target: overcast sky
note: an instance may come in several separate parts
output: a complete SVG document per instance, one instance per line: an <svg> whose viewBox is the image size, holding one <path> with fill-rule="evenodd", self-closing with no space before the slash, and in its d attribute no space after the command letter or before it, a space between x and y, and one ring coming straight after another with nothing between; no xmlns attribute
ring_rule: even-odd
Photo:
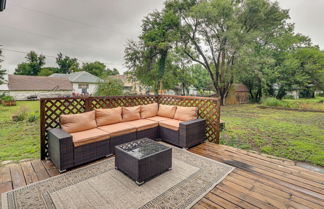
<svg viewBox="0 0 324 209"><path fill-rule="evenodd" d="M91 62L97 60L103 62L110 68L115 67L124 71L126 70L123 64L124 49L128 39L136 39L140 32L140 27L142 18L151 11L162 8L164 0L93 0L91 1L79 0L7 0L7 7L5 11L0 13L0 44L3 50L4 60L2 66L12 74L18 63L24 62L25 52L33 50L46 56L46 66L56 66L55 62L55 58L58 52L62 52L65 55L78 58L80 62ZM324 0L279 0L280 5L286 9L290 9L291 21L296 23L296 31L308 36L323 49L324 47L324 29L323 25L324 15Z"/></svg>

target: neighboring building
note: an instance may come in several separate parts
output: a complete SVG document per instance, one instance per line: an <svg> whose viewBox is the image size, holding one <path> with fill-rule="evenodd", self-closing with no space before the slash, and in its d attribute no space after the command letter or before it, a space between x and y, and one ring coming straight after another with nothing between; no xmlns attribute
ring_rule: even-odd
<svg viewBox="0 0 324 209"><path fill-rule="evenodd" d="M58 97L71 96L73 88L71 83L68 79L64 78L53 78L41 76L36 76L14 75L8 75L8 81L7 86L3 85L0 90L0 94L4 93L8 95L12 96L17 100L26 100L32 97L36 99L48 97Z"/></svg>
<svg viewBox="0 0 324 209"><path fill-rule="evenodd" d="M73 87L73 93L78 94L82 94L91 95L95 94L96 91L99 83L102 82L103 82L103 80L96 76L89 73L85 71L79 71L81 72L76 72L68 74L63 74L55 73L49 76L50 77L63 78L67 78L72 83Z"/></svg>
<svg viewBox="0 0 324 209"><path fill-rule="evenodd" d="M137 80L132 78L132 77L125 75L116 75L112 76L109 76L110 78L119 80L123 83L124 87L124 93L129 94L147 94L149 91L149 89L140 84Z"/></svg>
<svg viewBox="0 0 324 209"><path fill-rule="evenodd" d="M249 93L249 89L243 84L232 84L232 85L229 91L225 101L226 104L245 104L249 102L249 98L250 94Z"/></svg>

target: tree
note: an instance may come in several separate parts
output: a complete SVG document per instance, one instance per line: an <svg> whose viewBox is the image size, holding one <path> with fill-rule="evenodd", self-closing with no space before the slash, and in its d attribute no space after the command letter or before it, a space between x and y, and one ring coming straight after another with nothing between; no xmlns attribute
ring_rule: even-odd
<svg viewBox="0 0 324 209"><path fill-rule="evenodd" d="M178 25L180 24L179 19L171 10L164 10L161 12L155 11L144 18L142 25L142 33L139 38L139 42L129 41L125 50L125 55L126 65L140 81L143 85L151 86L157 95L158 91L163 88L165 89L169 84L165 78L165 77L169 75L167 71L168 59L168 55L178 37Z"/></svg>
<svg viewBox="0 0 324 209"><path fill-rule="evenodd" d="M79 64L77 58L71 58L67 56L63 56L63 54L62 53L58 53L56 60L57 65L58 65L60 70L59 73L61 73L65 74L74 72L79 71Z"/></svg>
<svg viewBox="0 0 324 209"><path fill-rule="evenodd" d="M106 78L104 82L100 83L99 84L95 94L95 96L119 96L123 95L123 84L120 80L108 78Z"/></svg>
<svg viewBox="0 0 324 209"><path fill-rule="evenodd" d="M4 77L6 74L6 70L2 69L1 62L3 62L2 58L1 60L2 55L2 51L0 48L0 85L4 83Z"/></svg>
<svg viewBox="0 0 324 209"><path fill-rule="evenodd" d="M313 97L316 90L324 90L324 52L320 51L318 47L303 47L305 48L300 48L287 55L287 56L283 64L283 68L285 71L284 78L280 79L285 82L279 83L287 90L291 90L296 87L304 92L308 92L308 98L309 96Z"/></svg>
<svg viewBox="0 0 324 209"><path fill-rule="evenodd" d="M237 68L237 59L241 54L242 47L248 45L253 41L257 40L264 43L264 34L272 34L279 27L285 24L285 20L289 18L288 11L280 9L277 2L273 3L267 0L240 0L236 1L230 0L209 0L205 1L185 0L175 0L167 2L166 7L177 11L178 16L181 18L181 46L185 54L193 61L203 66L207 71L212 81L213 86L220 97L222 105L235 78L235 72Z"/></svg>
<svg viewBox="0 0 324 209"><path fill-rule="evenodd" d="M204 94L205 91L214 91L213 88L212 82L208 73L202 66L198 64L193 64L195 65L190 66L189 71L191 72L192 80L192 85L197 89L200 94Z"/></svg>
<svg viewBox="0 0 324 209"><path fill-rule="evenodd" d="M15 69L15 73L13 74L20 75L28 75L37 76L39 73L43 65L44 67L45 63L45 59L46 59L44 55L39 55L35 52L34 51L30 51L26 56L26 62L24 62L18 65L19 66Z"/></svg>
<svg viewBox="0 0 324 209"><path fill-rule="evenodd" d="M101 77L104 78L108 77L109 76L119 75L120 74L119 71L115 68L112 69L112 70L108 68L102 73Z"/></svg>
<svg viewBox="0 0 324 209"><path fill-rule="evenodd" d="M48 67L44 67L46 68L42 68L38 74L38 76L49 76L53 74L54 73L59 72L59 69L58 68Z"/></svg>
<svg viewBox="0 0 324 209"><path fill-rule="evenodd" d="M96 76L101 77L105 74L106 68L105 64L102 63L98 61L94 61L96 62L88 63L84 63L81 69L83 71L85 71L90 73Z"/></svg>

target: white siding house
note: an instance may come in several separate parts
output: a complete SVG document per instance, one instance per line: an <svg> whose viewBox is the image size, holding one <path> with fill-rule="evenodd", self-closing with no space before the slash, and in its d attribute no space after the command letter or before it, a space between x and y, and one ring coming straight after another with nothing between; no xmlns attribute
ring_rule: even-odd
<svg viewBox="0 0 324 209"><path fill-rule="evenodd" d="M72 83L73 87L73 93L78 94L84 94L91 95L95 94L97 88L99 83L102 82L103 82L103 80L96 76L84 71L80 71L82 72L76 72L68 74L60 74L56 73L49 76L50 77L63 78L67 78Z"/></svg>
<svg viewBox="0 0 324 209"><path fill-rule="evenodd" d="M68 79L64 78L51 78L43 76L36 76L14 75L8 75L8 83L3 85L0 90L0 94L4 93L7 95L13 96L16 100L28 100L31 96L35 99L53 97L60 97L71 96L73 88L71 83Z"/></svg>

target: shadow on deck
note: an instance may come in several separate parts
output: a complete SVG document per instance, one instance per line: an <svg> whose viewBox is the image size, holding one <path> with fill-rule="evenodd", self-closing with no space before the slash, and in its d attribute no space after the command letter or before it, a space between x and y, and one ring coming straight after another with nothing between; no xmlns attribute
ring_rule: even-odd
<svg viewBox="0 0 324 209"><path fill-rule="evenodd" d="M258 154L226 146L209 143L204 143L189 150L192 152L233 166L237 168L192 208L296 208L324 208L324 174L313 172L297 166L293 161ZM60 174L50 161L35 160L6 166L0 168L0 193L1 193Z"/></svg>

